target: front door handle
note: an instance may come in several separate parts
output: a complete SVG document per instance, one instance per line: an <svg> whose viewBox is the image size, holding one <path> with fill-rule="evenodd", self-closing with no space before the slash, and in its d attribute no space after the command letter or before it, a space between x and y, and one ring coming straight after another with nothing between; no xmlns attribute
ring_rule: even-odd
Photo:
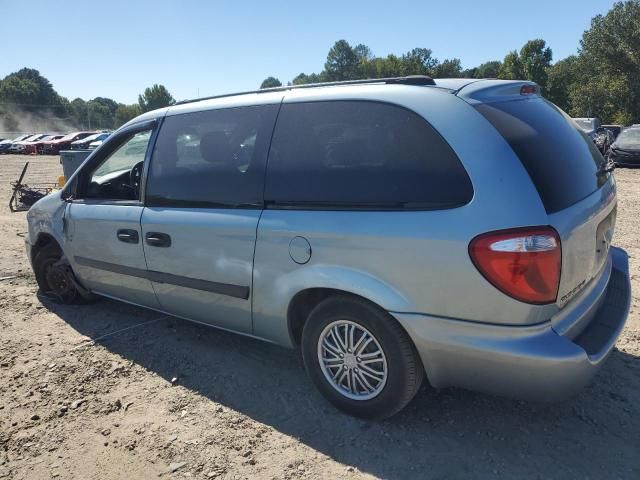
<svg viewBox="0 0 640 480"><path fill-rule="evenodd" d="M161 247L167 248L171 246L171 237L167 234L159 232L147 232L145 236L146 243L150 246Z"/></svg>
<svg viewBox="0 0 640 480"><path fill-rule="evenodd" d="M139 241L139 236L137 230L127 229L121 229L117 231L117 238L121 241L127 243L137 244Z"/></svg>

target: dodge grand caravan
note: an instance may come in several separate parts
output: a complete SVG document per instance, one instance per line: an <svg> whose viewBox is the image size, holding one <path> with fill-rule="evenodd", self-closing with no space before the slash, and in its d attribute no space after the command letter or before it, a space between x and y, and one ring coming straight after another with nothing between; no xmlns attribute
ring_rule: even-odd
<svg viewBox="0 0 640 480"><path fill-rule="evenodd" d="M379 418L395 414L412 399L425 377L435 387L454 386L526 399L557 400L574 393L588 382L612 350L627 318L631 298L627 254L611 245L616 216L616 188L611 169L589 139L565 113L541 97L538 86L532 82L487 80L433 80L425 76L274 89L191 101L141 115L118 130L84 162L62 190L39 201L28 213L27 249L41 292L63 303L104 296L290 347L300 346L307 372L318 389L337 407L356 416Z"/></svg>

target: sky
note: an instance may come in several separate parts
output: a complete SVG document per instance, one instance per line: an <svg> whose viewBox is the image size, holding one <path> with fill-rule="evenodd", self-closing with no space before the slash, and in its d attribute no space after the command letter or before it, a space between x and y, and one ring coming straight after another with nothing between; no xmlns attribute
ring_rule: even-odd
<svg viewBox="0 0 640 480"><path fill-rule="evenodd" d="M509 50L519 49L528 39L543 38L552 49L554 62L577 52L583 31L587 29L593 16L606 13L613 6L614 0L538 0L534 2L511 0L396 1L361 0L286 1L107 0L102 2L67 0L0 0L0 78L23 67L34 68L49 79L58 93L70 99L80 97L87 100L101 95L125 103L134 103L146 87L161 82L178 100L258 88L264 77L275 76L285 83L301 72L321 72L328 51L336 40L345 39L353 46L359 43L369 46L375 56L400 55L416 47L430 48L437 59L459 57L464 68L474 67L485 61L502 59Z"/></svg>

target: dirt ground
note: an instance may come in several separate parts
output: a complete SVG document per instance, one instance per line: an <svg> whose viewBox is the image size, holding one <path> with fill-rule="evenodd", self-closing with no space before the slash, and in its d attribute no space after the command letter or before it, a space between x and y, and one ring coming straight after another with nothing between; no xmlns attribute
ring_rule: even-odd
<svg viewBox="0 0 640 480"><path fill-rule="evenodd" d="M0 479L60 479L217 478L400 479L415 478L640 479L640 259L640 170L618 170L619 206L615 244L626 249L630 256L634 296L631 317L613 354L592 384L573 399L552 405L515 401L453 389L437 391L424 387L407 409L388 421L372 422L355 419L339 413L319 395L306 377L299 353L108 300L89 306L59 306L37 296L37 289L24 252L25 213L10 213L6 205L0 208ZM0 156L0 198L9 198L9 181L16 178L25 160L31 160L27 181L53 181L61 172L57 157Z"/></svg>

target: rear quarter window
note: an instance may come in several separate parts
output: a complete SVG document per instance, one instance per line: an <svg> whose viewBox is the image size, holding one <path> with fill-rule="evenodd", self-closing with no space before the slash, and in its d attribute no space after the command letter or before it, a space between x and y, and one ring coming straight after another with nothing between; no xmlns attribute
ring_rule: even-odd
<svg viewBox="0 0 640 480"><path fill-rule="evenodd" d="M278 205L320 208L400 208L432 209L457 207L468 203L473 195L472 185L467 174L453 150L439 134L420 116L403 108L385 103L358 101L325 101L319 102L284 104L279 114L269 156L265 189L265 201Z"/></svg>
<svg viewBox="0 0 640 480"><path fill-rule="evenodd" d="M524 166L537 189L547 213L551 213L562 210L578 202L593 193L606 181L606 177L596 174L604 160L591 139L560 109L544 99L537 99L517 100L475 105L476 109L493 125L509 144Z"/></svg>

